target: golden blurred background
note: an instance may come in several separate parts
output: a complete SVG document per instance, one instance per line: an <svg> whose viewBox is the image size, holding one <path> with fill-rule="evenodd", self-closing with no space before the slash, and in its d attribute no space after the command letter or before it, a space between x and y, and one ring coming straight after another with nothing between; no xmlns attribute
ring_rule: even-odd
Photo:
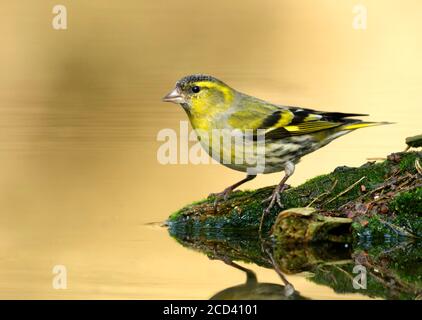
<svg viewBox="0 0 422 320"><path fill-rule="evenodd" d="M162 97L171 89L177 79L188 74L203 73L214 75L239 90L275 103L297 105L329 111L369 113L372 121L393 121L395 125L359 130L304 158L290 182L294 185L319 174L329 172L339 165L355 166L364 163L368 157L384 157L390 152L404 150L404 137L420 133L422 95L422 43L420 39L422 2L415 0L343 0L223 1L201 2L192 0L170 1L123 0L119 1L80 0L42 1L22 0L0 4L0 195L0 298L95 298L209 298L217 291L244 281L244 274L181 247L160 228L145 225L151 222L162 221L181 206L216 192L244 176L219 165L160 165L157 160L157 133L164 128L179 129L179 120L187 120L181 107L160 102ZM299 276L288 277L303 295L315 298L363 298L359 295L340 296ZM68 290L52 289L53 266L66 265L68 273ZM52 8L58 3L67 7L67 30L54 30ZM357 30L352 27L355 4L363 4L367 9L367 30ZM274 184L280 179L280 174L262 176L245 186L251 188ZM252 267L259 273L261 281L280 283L274 271Z"/></svg>

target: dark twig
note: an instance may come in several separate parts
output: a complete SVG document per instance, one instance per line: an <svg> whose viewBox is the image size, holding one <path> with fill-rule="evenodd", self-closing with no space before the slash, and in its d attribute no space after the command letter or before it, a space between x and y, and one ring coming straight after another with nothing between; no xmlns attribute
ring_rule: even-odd
<svg viewBox="0 0 422 320"><path fill-rule="evenodd" d="M306 207L312 207L310 206L316 202L316 201L320 200L320 199L325 197L332 193L332 192L336 186L338 182L338 180L336 179L330 189L331 190L325 191L327 192L322 193L311 201Z"/></svg>
<svg viewBox="0 0 422 320"><path fill-rule="evenodd" d="M357 181L343 191L338 194L334 197L328 201L323 204L326 205L332 202L342 196L350 191L357 185L367 177L365 176L363 177L362 177Z"/></svg>

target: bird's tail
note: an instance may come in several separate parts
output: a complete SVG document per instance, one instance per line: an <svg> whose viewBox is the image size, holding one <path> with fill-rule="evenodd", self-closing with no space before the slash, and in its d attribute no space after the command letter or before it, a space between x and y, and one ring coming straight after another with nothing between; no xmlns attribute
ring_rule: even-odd
<svg viewBox="0 0 422 320"><path fill-rule="evenodd" d="M354 123L349 123L342 126L342 130L353 130L368 127L382 125L393 124L395 123L389 122L352 122Z"/></svg>

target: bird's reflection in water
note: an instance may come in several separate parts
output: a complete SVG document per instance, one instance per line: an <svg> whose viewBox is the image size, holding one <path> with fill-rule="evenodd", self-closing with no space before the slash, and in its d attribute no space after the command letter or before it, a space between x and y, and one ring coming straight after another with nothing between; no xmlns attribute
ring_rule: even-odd
<svg viewBox="0 0 422 320"><path fill-rule="evenodd" d="M217 293L210 298L212 300L301 300L306 299L299 294L290 283L286 280L284 276L282 278L284 285L272 283L259 283L256 274L251 270L237 264L230 260L222 257L221 260L228 265L246 273L246 282L243 284L227 288Z"/></svg>
<svg viewBox="0 0 422 320"><path fill-rule="evenodd" d="M350 260L350 251L342 245L335 244L303 245L298 246L292 245L277 245L272 241L263 241L258 237L254 237L249 235L213 233L199 234L194 235L174 229L170 229L170 233L181 245L206 254L210 260L218 260L245 273L247 282L223 290L213 295L210 299L228 300L232 299L245 300L299 300L310 299L301 295L287 279L285 275L307 272L312 273L318 265L333 262L337 263L342 259ZM234 261L242 261L248 263L253 263L258 266L274 270L280 278L280 283L260 283L255 272L240 265Z"/></svg>

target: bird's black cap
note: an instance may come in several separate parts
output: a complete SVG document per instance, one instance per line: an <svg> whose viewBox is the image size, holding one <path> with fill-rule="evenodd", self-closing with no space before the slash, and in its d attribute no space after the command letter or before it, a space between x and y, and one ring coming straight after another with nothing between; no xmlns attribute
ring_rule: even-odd
<svg viewBox="0 0 422 320"><path fill-rule="evenodd" d="M194 75L189 75L182 78L176 83L176 86L182 88L189 84L202 81L206 81L222 83L223 82L214 77L208 75L202 74L192 74Z"/></svg>

